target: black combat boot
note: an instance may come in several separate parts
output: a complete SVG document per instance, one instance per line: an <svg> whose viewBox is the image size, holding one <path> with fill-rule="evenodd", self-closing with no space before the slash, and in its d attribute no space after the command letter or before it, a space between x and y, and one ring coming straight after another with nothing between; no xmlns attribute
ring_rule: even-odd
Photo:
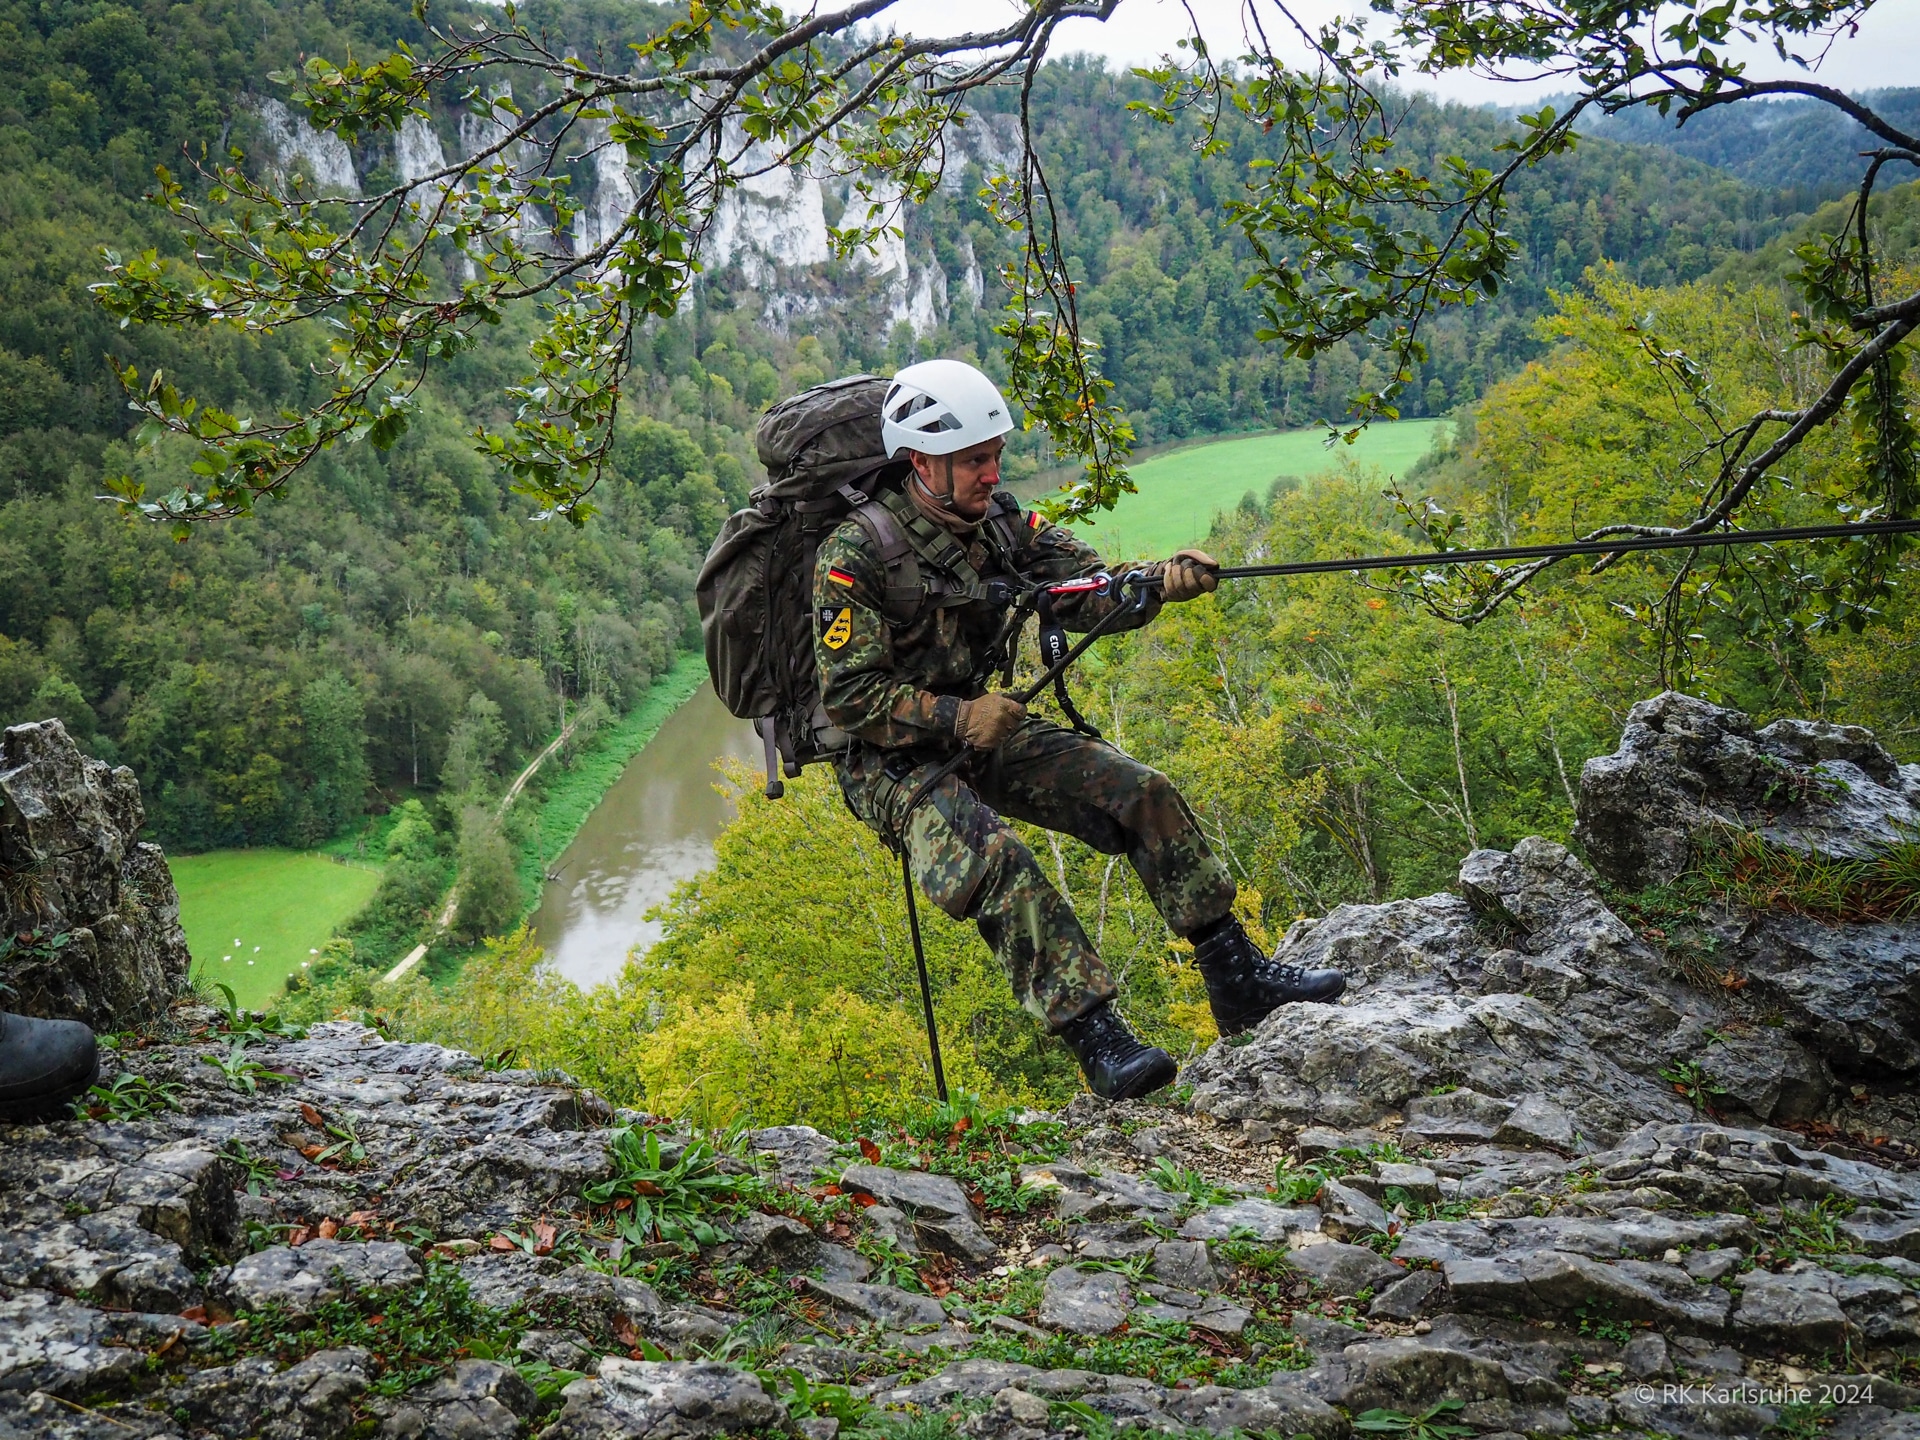
<svg viewBox="0 0 1920 1440"><path fill-rule="evenodd" d="M1339 997L1347 985L1344 973L1333 969L1308 969L1278 963L1264 955L1231 915L1194 938L1196 962L1206 984L1212 1012L1221 1036L1232 1036L1251 1029L1281 1004L1303 1001L1331 1002Z"/></svg>
<svg viewBox="0 0 1920 1440"><path fill-rule="evenodd" d="M1074 1052L1092 1092L1106 1100L1134 1099L1166 1086L1177 1077L1177 1064L1166 1051L1142 1043L1108 1002L1066 1024L1059 1033Z"/></svg>
<svg viewBox="0 0 1920 1440"><path fill-rule="evenodd" d="M37 1019L0 1011L0 1120L26 1121L61 1117L64 1103L85 1091L98 1077L98 1057L94 1033L87 1025L74 1021Z"/></svg>

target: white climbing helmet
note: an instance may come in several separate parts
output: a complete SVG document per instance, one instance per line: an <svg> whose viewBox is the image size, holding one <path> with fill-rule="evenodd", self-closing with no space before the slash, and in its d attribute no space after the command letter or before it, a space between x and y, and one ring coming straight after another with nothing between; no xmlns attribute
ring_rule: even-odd
<svg viewBox="0 0 1920 1440"><path fill-rule="evenodd" d="M974 366L957 360L937 359L911 365L896 373L883 403L882 445L890 459L906 449L930 455L950 455L1008 433L1012 428L1011 409L993 382Z"/></svg>

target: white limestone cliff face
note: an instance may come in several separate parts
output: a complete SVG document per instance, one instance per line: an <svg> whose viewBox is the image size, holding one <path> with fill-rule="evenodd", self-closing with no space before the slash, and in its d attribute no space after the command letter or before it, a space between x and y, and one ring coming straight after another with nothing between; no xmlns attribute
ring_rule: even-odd
<svg viewBox="0 0 1920 1440"><path fill-rule="evenodd" d="M443 146L437 133L427 121L417 116L409 116L403 123L395 139L394 150L395 169L403 181L411 182L432 174L444 167L447 162Z"/></svg>
<svg viewBox="0 0 1920 1440"><path fill-rule="evenodd" d="M984 304L986 291L984 277L970 235L963 231L958 239L962 262L961 284L977 309Z"/></svg>
<svg viewBox="0 0 1920 1440"><path fill-rule="evenodd" d="M708 230L702 251L711 269L720 269L738 261L748 282L762 289L777 280L780 269L794 269L826 263L831 257L821 182L810 173L782 166L746 180L723 199Z"/></svg>
<svg viewBox="0 0 1920 1440"><path fill-rule="evenodd" d="M888 329L905 322L916 335L929 333L948 316L946 276L931 253L916 253L905 236L894 232L905 228L905 207L897 197L883 195L870 202L856 196L851 201L854 206L877 204L880 213L873 218L891 227L881 235L870 255L857 258L855 267L877 278L885 290Z"/></svg>
<svg viewBox="0 0 1920 1440"><path fill-rule="evenodd" d="M278 98L266 97L253 107L261 128L261 137L274 172L282 178L304 177L316 193L337 196L359 196L360 188L353 157L345 143L337 135L317 130Z"/></svg>
<svg viewBox="0 0 1920 1440"><path fill-rule="evenodd" d="M891 315L896 323L904 319L916 335L927 333L936 328L949 314L947 278L933 254L928 253L917 267L910 264L903 277L910 285L903 307L896 302Z"/></svg>
<svg viewBox="0 0 1920 1440"><path fill-rule="evenodd" d="M741 277L764 296L763 318L776 327L807 318L835 302L833 281L821 272L833 259L827 216L828 189L841 204L864 208L870 202L827 162L818 169L770 165L757 146L746 149L738 168L767 167L743 180L721 200L697 246L708 276L737 265ZM905 322L916 335L927 334L949 319L954 284L976 307L986 301L986 283L970 240L961 236L959 272L951 278L925 241L889 233L868 253L853 256L849 270L877 288L887 329ZM628 166L624 149L607 141L605 121L586 128L581 206L568 234L555 234L547 216L530 205L521 219L522 243L586 253L615 236L638 197L642 181ZM336 136L318 131L283 101L266 97L255 104L265 162L279 177L303 176L318 194L358 196L361 172L387 157L377 151L357 156ZM958 194L970 164L992 174L1018 157L1018 135L1009 117L974 117L949 143L941 189ZM402 181L420 180L448 163L448 145L430 120L410 116L390 142L393 168ZM471 157L498 144L503 130L494 119L463 113L454 119L453 153ZM878 202L887 223L903 225L903 210L896 198L882 195ZM509 151L500 157L510 163L520 157Z"/></svg>
<svg viewBox="0 0 1920 1440"><path fill-rule="evenodd" d="M818 269L833 261L827 217L828 191L845 207L879 206L876 219L900 227L903 213L897 196L860 197L850 179L835 173L831 155L817 169L768 165L772 157L758 145L742 149L736 168L752 173L722 199L698 245L708 275L737 265L744 281L764 294L764 319L779 327L818 313L830 300L819 283ZM905 322L917 336L932 332L950 316L950 279L929 246L889 233L869 252L851 257L850 270L879 284L888 328ZM598 247L615 233L637 196L638 186L621 150L596 136L588 145L593 182L571 236L577 253ZM1005 124L976 117L949 149L942 189L956 194L970 162L991 173L1017 153L1017 138ZM984 302L986 285L970 241L962 235L959 285L975 306ZM742 136L729 136L731 149L740 150Z"/></svg>
<svg viewBox="0 0 1920 1440"><path fill-rule="evenodd" d="M605 122L600 122L601 135L591 156L594 179L592 191L575 220L573 241L576 254L592 251L616 234L638 198L638 189L625 162L624 150L604 139Z"/></svg>

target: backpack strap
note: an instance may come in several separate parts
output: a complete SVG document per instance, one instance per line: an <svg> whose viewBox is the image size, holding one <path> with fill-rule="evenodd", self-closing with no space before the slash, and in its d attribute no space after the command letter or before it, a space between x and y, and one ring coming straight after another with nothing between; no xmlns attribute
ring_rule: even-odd
<svg viewBox="0 0 1920 1440"><path fill-rule="evenodd" d="M912 509L911 502L897 492L890 492L855 506L851 512L878 551L889 580L882 599L883 616L892 624L908 624L928 605L947 607L982 601L1005 603L1003 593L988 585L969 559L959 540ZM1023 554L1026 529L1017 502L998 494L984 524L989 548L1004 558Z"/></svg>
<svg viewBox="0 0 1920 1440"><path fill-rule="evenodd" d="M892 624L907 624L916 616L927 595L914 545L893 513L883 502L864 498L851 509L851 518L858 523L876 549L888 582L881 595L882 615Z"/></svg>
<svg viewBox="0 0 1920 1440"><path fill-rule="evenodd" d="M927 578L928 602L943 608L982 602L1005 604L1005 593L988 584L980 568L970 558L971 547L921 513L908 497L896 492L886 499L922 559L932 572ZM983 527L982 533L989 556L996 553L997 538Z"/></svg>
<svg viewBox="0 0 1920 1440"><path fill-rule="evenodd" d="M1010 562L1018 560L1031 545L1033 533L1016 499L1004 491L996 490L992 495L984 526L996 548L1000 550L1003 559Z"/></svg>

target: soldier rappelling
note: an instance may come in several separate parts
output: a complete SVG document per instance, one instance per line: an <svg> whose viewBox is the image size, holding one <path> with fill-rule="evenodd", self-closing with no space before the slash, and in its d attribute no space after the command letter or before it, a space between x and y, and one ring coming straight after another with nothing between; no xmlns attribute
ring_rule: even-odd
<svg viewBox="0 0 1920 1440"><path fill-rule="evenodd" d="M861 820L905 853L920 890L952 917L972 919L1005 969L1018 1001L1071 1047L1094 1093L1111 1099L1139 1096L1168 1084L1177 1072L1172 1056L1137 1039L1115 1008L1116 983L1066 900L1007 821L1024 821L1074 836L1103 854L1125 854L1170 930L1191 942L1221 1034L1244 1032L1282 1003L1334 1000L1346 985L1338 970L1304 971L1269 960L1230 913L1236 888L1171 780L1094 735L1040 718L989 683L1007 664L1013 599L1041 584L1102 576L1107 567L1090 545L1019 506L997 486L1010 408L989 378L964 362L935 359L900 371L884 394L881 439L887 457L908 462L899 484L880 491L826 538L813 569L814 647L823 717L850 740L832 759L848 805ZM1166 604L1189 600L1214 589L1214 559L1195 549L1152 567L1158 593L1112 629L1144 625ZM1051 601L1061 628L1085 631L1122 600L1111 586ZM957 746L967 751L957 770L940 775Z"/></svg>

